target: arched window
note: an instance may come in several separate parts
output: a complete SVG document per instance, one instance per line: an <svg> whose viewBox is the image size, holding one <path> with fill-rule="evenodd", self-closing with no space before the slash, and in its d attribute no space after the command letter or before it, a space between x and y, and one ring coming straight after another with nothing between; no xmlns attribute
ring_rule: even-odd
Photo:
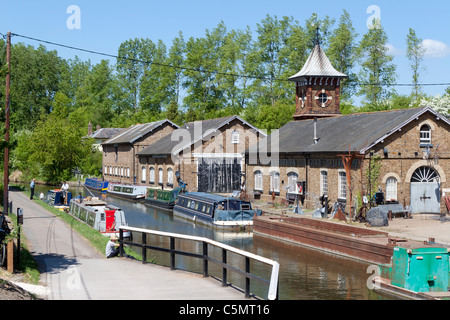
<svg viewBox="0 0 450 320"><path fill-rule="evenodd" d="M438 174L433 168L425 166L423 166L416 169L411 178L411 182L440 182L440 178Z"/></svg>
<svg viewBox="0 0 450 320"><path fill-rule="evenodd" d="M270 174L270 193L275 192L279 192L280 190L280 176L279 172L273 171Z"/></svg>
<svg viewBox="0 0 450 320"><path fill-rule="evenodd" d="M338 183L338 198L341 199L346 199L346 189L347 185L346 176L346 172L341 171L339 172Z"/></svg>
<svg viewBox="0 0 450 320"><path fill-rule="evenodd" d="M255 171L254 174L255 189L258 190L262 191L263 189L263 176L262 172L258 170L259 171Z"/></svg>
<svg viewBox="0 0 450 320"><path fill-rule="evenodd" d="M141 173L141 182L145 183L146 181L146 167L144 166L142 166Z"/></svg>
<svg viewBox="0 0 450 320"><path fill-rule="evenodd" d="M162 185L163 183L163 169L161 168L159 168L159 175L158 184Z"/></svg>
<svg viewBox="0 0 450 320"><path fill-rule="evenodd" d="M234 130L231 135L231 143L236 144L240 143L239 142L239 132L236 130Z"/></svg>
<svg viewBox="0 0 450 320"><path fill-rule="evenodd" d="M298 179L298 174L294 172L289 172L288 175L288 187L289 185L288 193L298 193L297 181Z"/></svg>
<svg viewBox="0 0 450 320"><path fill-rule="evenodd" d="M149 171L149 183L154 184L155 182L155 170L152 166Z"/></svg>
<svg viewBox="0 0 450 320"><path fill-rule="evenodd" d="M386 181L386 200L391 201L397 201L397 179L394 177L389 177Z"/></svg>
<svg viewBox="0 0 450 320"><path fill-rule="evenodd" d="M429 125L425 124L426 125L422 125L420 129L420 144L431 144L431 129Z"/></svg>
<svg viewBox="0 0 450 320"><path fill-rule="evenodd" d="M328 195L328 172L325 170L321 170L320 175L320 195Z"/></svg>
<svg viewBox="0 0 450 320"><path fill-rule="evenodd" d="M169 186L173 186L173 169L169 168L167 171L167 185Z"/></svg>

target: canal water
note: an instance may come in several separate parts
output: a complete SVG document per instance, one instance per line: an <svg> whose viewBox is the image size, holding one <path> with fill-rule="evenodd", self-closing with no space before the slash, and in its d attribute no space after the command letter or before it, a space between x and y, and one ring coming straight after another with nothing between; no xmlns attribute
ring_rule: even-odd
<svg viewBox="0 0 450 320"><path fill-rule="evenodd" d="M307 248L284 241L270 238L248 232L231 233L215 231L211 228L193 223L173 216L172 212L148 207L144 203L127 200L107 195L99 195L109 203L119 207L125 212L128 224L133 227L205 237L276 261L280 263L279 286L279 299L284 300L378 300L386 298L368 289L367 282L372 273L367 273L368 264ZM197 272L201 272L202 265L199 259L176 256L177 268ZM167 254L151 250L148 255L156 264L169 265ZM262 265L251 265L251 272L266 279L270 279L270 268ZM266 298L268 286L252 282L251 291L260 297ZM244 281L241 276L229 274L229 281L239 287L244 288ZM244 262L242 257L229 254L228 260L238 264L240 269L244 271ZM210 264L209 273L221 277L221 269ZM36 191L37 197L41 191L45 194L52 187L37 186ZM192 251L195 244L189 245L183 243L178 250ZM83 188L71 188L72 194L85 194ZM162 243L168 239L150 237L147 242L152 241ZM221 251L212 254L216 254L219 261L221 258Z"/></svg>

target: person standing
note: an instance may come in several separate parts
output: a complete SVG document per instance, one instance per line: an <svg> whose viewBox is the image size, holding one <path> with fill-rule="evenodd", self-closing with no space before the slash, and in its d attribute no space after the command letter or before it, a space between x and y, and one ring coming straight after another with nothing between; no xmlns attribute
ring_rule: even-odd
<svg viewBox="0 0 450 320"><path fill-rule="evenodd" d="M67 182L63 181L63 183L61 189L63 193L64 200L64 204L67 204L67 200L68 194L69 184Z"/></svg>
<svg viewBox="0 0 450 320"><path fill-rule="evenodd" d="M30 184L31 193L30 198L30 200L33 200L34 193L35 187L35 179L33 178Z"/></svg>

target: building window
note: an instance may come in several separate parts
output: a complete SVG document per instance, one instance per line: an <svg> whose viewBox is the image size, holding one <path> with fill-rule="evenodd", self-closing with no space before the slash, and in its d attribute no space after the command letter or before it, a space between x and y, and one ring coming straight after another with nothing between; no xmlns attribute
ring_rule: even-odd
<svg viewBox="0 0 450 320"><path fill-rule="evenodd" d="M127 170L127 177L130 178L130 168L129 167L125 170Z"/></svg>
<svg viewBox="0 0 450 320"><path fill-rule="evenodd" d="M322 170L320 173L320 196L324 195L328 195L328 175L326 170Z"/></svg>
<svg viewBox="0 0 450 320"><path fill-rule="evenodd" d="M141 173L141 182L144 183L146 182L146 167L144 166L142 166Z"/></svg>
<svg viewBox="0 0 450 320"><path fill-rule="evenodd" d="M391 201L397 201L397 179L394 177L389 177L386 182L386 200Z"/></svg>
<svg viewBox="0 0 450 320"><path fill-rule="evenodd" d="M173 169L169 168L167 172L168 176L167 177L167 185L169 186L173 186Z"/></svg>
<svg viewBox="0 0 450 320"><path fill-rule="evenodd" d="M420 144L431 144L431 130L430 126L425 124L426 125L422 125L420 129Z"/></svg>
<svg viewBox="0 0 450 320"><path fill-rule="evenodd" d="M231 143L234 144L238 144L239 142L239 132L236 130L234 130L231 135Z"/></svg>
<svg viewBox="0 0 450 320"><path fill-rule="evenodd" d="M262 172L258 170L259 171L255 171L254 176L255 185L255 189L261 191L263 190L263 176Z"/></svg>
<svg viewBox="0 0 450 320"><path fill-rule="evenodd" d="M289 174L288 172L288 184L289 188L288 189L288 193L298 193L298 185L297 187L298 174L294 172L290 172Z"/></svg>
<svg viewBox="0 0 450 320"><path fill-rule="evenodd" d="M163 169L161 168L159 168L159 177L158 182L161 186L163 183Z"/></svg>
<svg viewBox="0 0 450 320"><path fill-rule="evenodd" d="M277 172L274 171L270 173L270 190L271 194L273 192L279 193L280 183L280 174Z"/></svg>
<svg viewBox="0 0 450 320"><path fill-rule="evenodd" d="M151 166L149 173L149 183L154 184L155 182L155 169L152 167Z"/></svg>
<svg viewBox="0 0 450 320"><path fill-rule="evenodd" d="M338 188L339 188L338 193L338 198L341 199L346 199L346 173L341 171L340 173L339 171Z"/></svg>

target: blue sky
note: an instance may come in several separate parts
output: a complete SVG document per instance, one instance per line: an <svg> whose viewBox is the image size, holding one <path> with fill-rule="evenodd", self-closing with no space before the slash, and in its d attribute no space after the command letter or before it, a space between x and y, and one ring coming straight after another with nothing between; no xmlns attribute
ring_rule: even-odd
<svg viewBox="0 0 450 320"><path fill-rule="evenodd" d="M256 26L267 14L274 16L292 16L302 24L315 12L322 18L328 15L338 21L344 8L349 12L355 28L361 37L367 30L367 22L376 12L367 9L374 5L378 8L382 24L389 38L389 44L395 57L394 61L397 66L398 83L411 83L411 74L405 54L406 48L406 38L409 28L413 28L419 37L425 40L428 51L423 63L426 69L421 78L421 83L450 83L450 35L449 31L450 13L450 1L436 0L420 1L390 0L351 1L347 0L308 0L238 0L215 1L197 0L186 1L174 0L144 1L130 0L126 1L84 0L51 0L47 1L15 0L1 3L2 17L0 21L0 32L4 35L8 31L19 34L91 50L112 54L116 54L120 43L131 38L149 38L154 42L161 38L168 46L181 30L186 38L204 36L205 30L215 28L219 22L223 20L228 29L244 29L247 25L255 32ZM57 50L59 55L66 59L78 56L83 60L89 59L96 64L103 57L52 46L44 45L50 50ZM71 4L80 7L80 29L69 29L66 23L72 12L67 13L67 9ZM425 93L433 95L442 94L446 86L423 87ZM22 42L38 47L39 43L14 36L13 43ZM397 92L406 94L410 92L410 88L398 87Z"/></svg>

